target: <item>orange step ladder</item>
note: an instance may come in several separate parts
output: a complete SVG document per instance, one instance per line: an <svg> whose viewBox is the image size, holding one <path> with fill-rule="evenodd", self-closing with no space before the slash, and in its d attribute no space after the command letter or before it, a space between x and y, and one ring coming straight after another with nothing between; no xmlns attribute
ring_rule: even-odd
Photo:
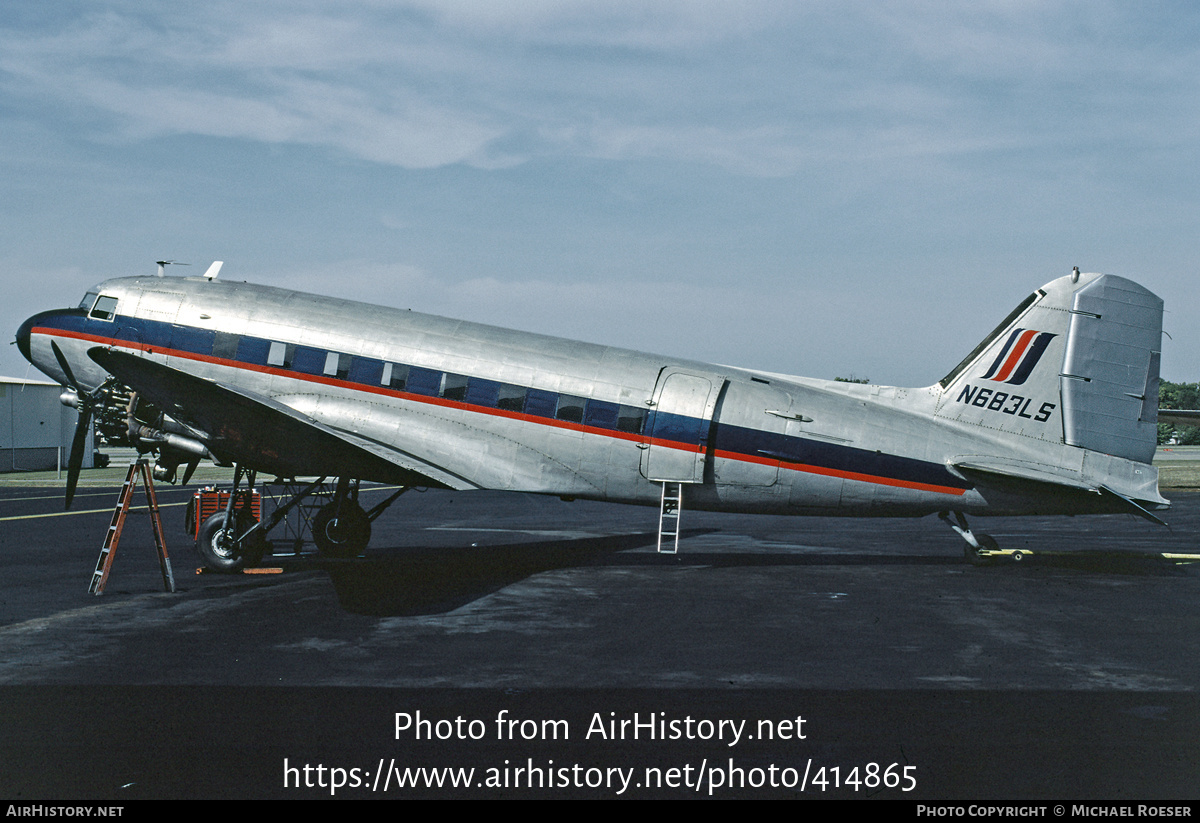
<svg viewBox="0 0 1200 823"><path fill-rule="evenodd" d="M148 459L138 459L130 464L89 588L89 592L98 595L102 594L109 575L136 485L136 477L140 474L147 500L165 590L172 593L176 591L173 573L164 540L160 515Z"/></svg>

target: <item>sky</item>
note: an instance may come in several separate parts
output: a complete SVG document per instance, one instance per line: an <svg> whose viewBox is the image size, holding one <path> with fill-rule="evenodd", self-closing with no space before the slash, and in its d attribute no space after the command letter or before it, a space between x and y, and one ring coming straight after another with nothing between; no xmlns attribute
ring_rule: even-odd
<svg viewBox="0 0 1200 823"><path fill-rule="evenodd" d="M76 305L87 287L108 277L154 273L156 259L180 260L168 275L201 274L212 260L225 260L222 276L692 359L823 378L858 377L879 384L925 386L939 380L1029 292L1077 267L1133 278L1166 300L1163 377L1176 381L1200 381L1200 5L1181 2L819 2L372 0L213 0L198 4L58 0L0 5L0 323L8 337L36 310ZM0 347L0 374L23 377L27 365L12 345Z"/></svg>

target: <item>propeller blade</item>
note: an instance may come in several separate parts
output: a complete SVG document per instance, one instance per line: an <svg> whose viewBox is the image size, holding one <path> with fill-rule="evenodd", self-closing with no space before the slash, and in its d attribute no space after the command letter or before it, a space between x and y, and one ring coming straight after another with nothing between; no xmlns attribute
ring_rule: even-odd
<svg viewBox="0 0 1200 823"><path fill-rule="evenodd" d="M199 462L199 458L198 457L188 462L185 472L181 481L181 485L187 485L194 472L198 466Z"/></svg>
<svg viewBox="0 0 1200 823"><path fill-rule="evenodd" d="M51 340L51 346L54 354L59 365L67 379L68 385L78 391L79 385L67 360L56 341Z"/></svg>
<svg viewBox="0 0 1200 823"><path fill-rule="evenodd" d="M71 508L82 465L90 424L91 410L89 406L82 406L79 411L79 416L73 440L69 459L64 510Z"/></svg>

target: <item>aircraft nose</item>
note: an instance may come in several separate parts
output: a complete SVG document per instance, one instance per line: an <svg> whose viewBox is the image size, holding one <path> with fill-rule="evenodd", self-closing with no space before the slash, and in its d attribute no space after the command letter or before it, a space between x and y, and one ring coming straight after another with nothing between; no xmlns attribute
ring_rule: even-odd
<svg viewBox="0 0 1200 823"><path fill-rule="evenodd" d="M35 317L31 317L22 323L16 334L16 343L21 354L28 360L32 362L30 345L31 331Z"/></svg>

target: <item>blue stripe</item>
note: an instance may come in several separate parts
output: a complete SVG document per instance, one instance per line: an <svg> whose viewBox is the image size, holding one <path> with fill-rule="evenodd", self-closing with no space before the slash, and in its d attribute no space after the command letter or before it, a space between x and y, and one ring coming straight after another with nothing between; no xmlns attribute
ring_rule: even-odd
<svg viewBox="0 0 1200 823"><path fill-rule="evenodd" d="M562 400L570 396L538 389L512 386L488 379L468 376L466 391L458 401L481 410L502 408L549 419L568 419L596 428L640 435L647 431L652 439L696 447L706 444L711 426L716 450L759 460L763 458L900 481L965 489L972 487L940 464L724 423L713 424L707 420L588 398L582 416L576 421L579 398L570 398L570 418ZM211 358L214 332L118 315L114 322L89 319L75 310L41 316L34 325L112 339L119 328L127 330L120 337L153 346L152 341L170 340L170 345L157 345ZM435 370L354 355L344 383L392 389L427 396L438 396L443 373ZM302 374L323 375L327 351L297 344L288 370ZM242 335L238 341L237 361L265 367L271 341ZM503 386L525 393L519 410L498 399ZM385 361L394 363L392 385L380 386ZM407 379L398 376L401 369L407 369Z"/></svg>

